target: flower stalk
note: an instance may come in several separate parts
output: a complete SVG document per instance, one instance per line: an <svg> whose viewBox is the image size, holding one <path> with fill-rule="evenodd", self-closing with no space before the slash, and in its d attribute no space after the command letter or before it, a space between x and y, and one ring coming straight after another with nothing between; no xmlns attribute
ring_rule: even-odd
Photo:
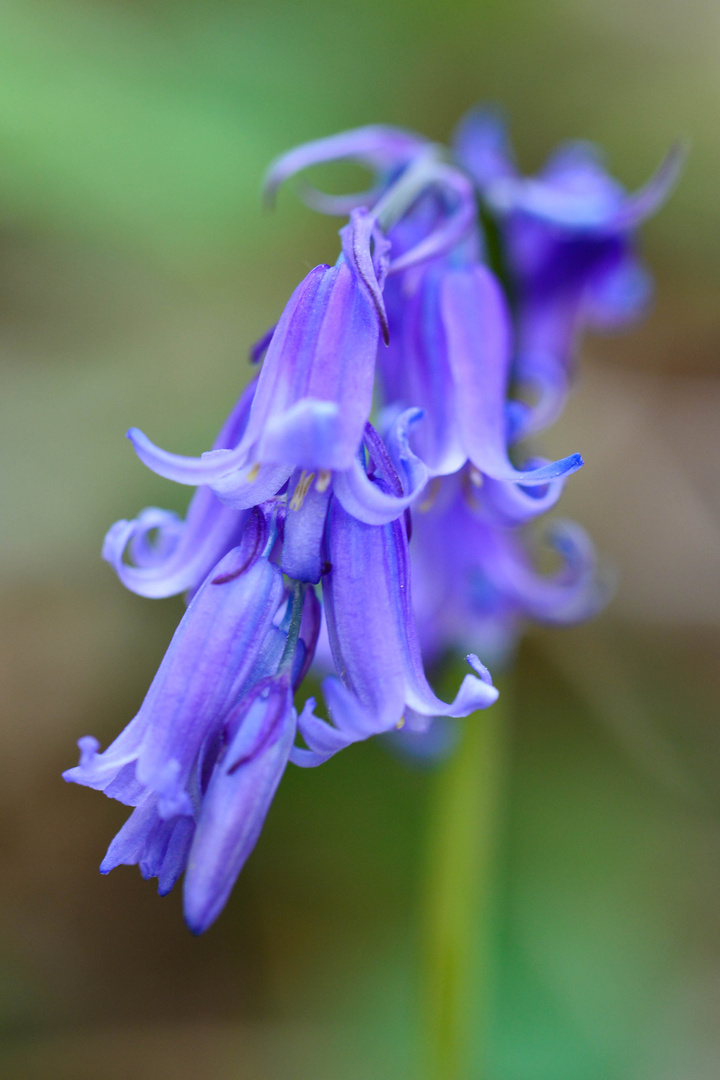
<svg viewBox="0 0 720 1080"><path fill-rule="evenodd" d="M459 747L434 777L428 833L423 940L423 998L425 1039L424 1076L428 1080L485 1080L488 1074L488 1043L494 979L493 947L498 883L497 866L504 814L510 710L509 689L505 681L498 703L490 710L464 719Z"/></svg>

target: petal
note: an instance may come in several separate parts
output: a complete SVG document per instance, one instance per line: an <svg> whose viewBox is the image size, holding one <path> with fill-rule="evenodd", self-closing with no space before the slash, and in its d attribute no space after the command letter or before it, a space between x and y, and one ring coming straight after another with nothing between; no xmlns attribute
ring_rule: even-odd
<svg viewBox="0 0 720 1080"><path fill-rule="evenodd" d="M172 640L138 716L147 716L148 724L139 755L137 778L160 795L159 811L163 818L190 811L186 789L203 742L215 731L255 667L283 595L281 571L262 557L247 568L247 553L237 547L220 562L190 604Z"/></svg>
<svg viewBox="0 0 720 1080"><path fill-rule="evenodd" d="M166 478L183 484L196 485L206 483L243 463L246 455L244 451L239 455L233 451L240 441L247 425L252 403L258 383L254 380L243 392L219 433L212 450L198 458L187 457L166 452L156 446L141 432L135 428L130 429L127 435L140 459L153 471Z"/></svg>
<svg viewBox="0 0 720 1080"><path fill-rule="evenodd" d="M195 830L195 823L193 819L183 816L175 820L162 864L158 869L158 893L162 896L167 895L172 889L186 867Z"/></svg>
<svg viewBox="0 0 720 1080"><path fill-rule="evenodd" d="M105 875L119 865L138 865L144 878L159 877L159 895L165 895L170 891L184 869L194 829L194 822L191 817L183 816L164 821L158 814L156 796L150 793L134 811L111 843L99 871Z"/></svg>
<svg viewBox="0 0 720 1080"><path fill-rule="evenodd" d="M505 118L501 110L490 106L482 106L472 110L464 116L455 132L453 143L455 155L462 166L470 173L478 187L483 190L492 182L499 178L515 176L516 172L512 150L510 146Z"/></svg>
<svg viewBox="0 0 720 1080"><path fill-rule="evenodd" d="M315 767L322 764L335 754L355 742L363 740L386 729L376 725L372 714L362 707L356 696L333 676L323 681L323 691L333 723L329 723L314 714L315 701L311 698L307 703L298 721L298 728L308 748L293 746L289 759L295 764L302 767Z"/></svg>
<svg viewBox="0 0 720 1080"><path fill-rule="evenodd" d="M372 216L364 208L354 210L350 216L350 222L340 230L343 253L347 261L353 268L365 287L374 306L380 323L385 344L388 344L389 336L387 316L382 294L382 287L388 270L390 243L380 231ZM374 243L375 253L371 255L371 242Z"/></svg>
<svg viewBox="0 0 720 1080"><path fill-rule="evenodd" d="M576 471L583 464L580 455L574 454L551 464L527 471L514 469L507 455L505 402L507 396L510 354L509 317L501 290L489 270L482 266L476 265L466 269L449 271L442 282L442 300L451 369L455 378L458 419L468 457L479 470L495 479L530 485L543 484Z"/></svg>
<svg viewBox="0 0 720 1080"><path fill-rule="evenodd" d="M344 195L332 195L321 191L308 183L302 182L298 185L297 193L302 202L312 209L329 216L347 217L354 209L372 207L380 197L386 185L380 182L365 191Z"/></svg>
<svg viewBox="0 0 720 1080"><path fill-rule="evenodd" d="M424 414L424 420L414 433L414 447L433 475L443 475L455 472L464 464L466 457L460 435L455 398L456 390L448 359L446 337L440 302L440 286L444 270L434 268L422 271L419 283L409 296L395 297L395 281L391 281L389 290L398 314L399 327L393 324L390 349L379 360L388 400L396 405L420 407Z"/></svg>
<svg viewBox="0 0 720 1080"><path fill-rule="evenodd" d="M188 863L184 886L184 906L186 922L194 933L203 933L219 915L246 860L254 847L286 765L296 730L296 719L289 683L279 680L271 683L258 694L245 714L235 736L218 762L204 796Z"/></svg>
<svg viewBox="0 0 720 1080"><path fill-rule="evenodd" d="M433 187L438 189L446 198L451 208L434 230L412 248L401 255L390 263L388 274L396 274L448 252L470 234L477 221L477 207L472 184L462 172L449 166L443 166L438 164L433 179Z"/></svg>
<svg viewBox="0 0 720 1080"><path fill-rule="evenodd" d="M583 297L583 314L589 325L602 330L614 330L622 327L646 312L653 294L653 285L651 277L634 254L626 249L622 257L606 268L600 268L588 284Z"/></svg>
<svg viewBox="0 0 720 1080"><path fill-rule="evenodd" d="M100 867L100 872L105 875L120 865L133 865L137 864L146 848L149 839L161 821L157 811L157 797L152 793L148 793L142 802L137 806L111 842Z"/></svg>
<svg viewBox="0 0 720 1080"><path fill-rule="evenodd" d="M286 483L292 471L292 465L255 464L229 473L213 481L211 485L212 491L225 506L235 511L239 511L262 504L277 494Z"/></svg>
<svg viewBox="0 0 720 1080"><path fill-rule="evenodd" d="M410 573L406 532L400 520L381 527L368 526L349 516L335 499L330 509L327 532L327 550L332 569L323 580L323 591L330 643L335 666L346 688L354 694L362 711L353 712L350 720L364 731L390 730L400 722L406 704L418 712L428 715L464 715L493 703L498 692L485 681L485 674L475 657L468 660L483 676L467 675L455 700L447 705L434 695L424 675L411 600ZM347 717L340 722L351 727ZM361 721L362 713L367 714L367 721Z"/></svg>
<svg viewBox="0 0 720 1080"><path fill-rule="evenodd" d="M279 323L264 362L243 443L248 452L248 460L316 469L348 468L360 444L371 406L379 324L377 312L368 290L355 271L344 260L333 268L317 267L294 294Z"/></svg>
<svg viewBox="0 0 720 1080"><path fill-rule="evenodd" d="M655 174L643 188L631 195L625 195L620 185L600 168L596 156L574 146L557 156L547 174L536 179L501 178L490 186L487 196L494 210L502 214L521 212L556 227L574 231L603 232L617 232L631 230L656 211L668 197L680 175L685 157L685 149L679 142L670 151Z"/></svg>
<svg viewBox="0 0 720 1080"><path fill-rule="evenodd" d="M285 519L283 545L280 566L286 575L300 581L318 583L321 577L322 565L321 549L330 494L329 483L320 492L312 474L308 477L297 469L288 488L288 507Z"/></svg>
<svg viewBox="0 0 720 1080"><path fill-rule="evenodd" d="M535 400L527 408L522 422L513 433L513 441L517 441L552 425L563 410L569 391L576 331L578 323L579 299L564 297L555 302L544 304L529 302L519 314L519 343L514 375L519 384L531 390Z"/></svg>
<svg viewBox="0 0 720 1080"><path fill-rule="evenodd" d="M517 525L526 523L547 513L557 502L564 488L564 479L557 479L544 486L529 487L497 481L485 477L481 488L476 497L481 507L481 513L496 523L504 525ZM539 462L544 459L534 459Z"/></svg>
<svg viewBox="0 0 720 1080"><path fill-rule="evenodd" d="M266 331L252 346L249 351L249 359L252 364L258 364L266 352L276 329L276 323Z"/></svg>
<svg viewBox="0 0 720 1080"><path fill-rule="evenodd" d="M283 182L295 174L313 165L330 161L353 160L382 172L397 168L411 160L426 143L424 139L404 130L382 125L370 125L304 144L282 155L272 163L266 174L264 185L265 200L272 205L278 188Z"/></svg>
<svg viewBox="0 0 720 1080"><path fill-rule="evenodd" d="M614 229L625 230L633 229L658 210L669 197L680 178L687 154L687 147L681 142L677 142L672 147L657 170L644 187L626 198L624 204L611 224Z"/></svg>
<svg viewBox="0 0 720 1080"><path fill-rule="evenodd" d="M487 670L476 655L468 654L466 660L475 673L464 677L455 699L451 703L446 703L438 698L431 689L424 674L418 648L417 657L413 657L413 678L408 678L408 688L406 697L408 706L416 712L425 715L434 716L465 717L478 710L487 708L497 700L499 692L492 684Z"/></svg>
<svg viewBox="0 0 720 1080"><path fill-rule="evenodd" d="M345 419L338 404L331 401L306 397L287 408L281 415L268 419L259 443L258 453L267 461L278 461L289 467L297 464L304 468L322 467L329 468L327 462L334 459L336 448L344 438ZM324 466L318 466L319 461L325 462Z"/></svg>
<svg viewBox="0 0 720 1080"><path fill-rule="evenodd" d="M358 521L347 513L336 498L330 504L326 534L326 550L331 569L322 579L324 607L334 664L343 681L376 723L376 730L387 730L399 722L405 703L405 683L403 629L397 594L408 582L407 546L404 540L404 525L397 521L385 526L371 526Z"/></svg>
<svg viewBox="0 0 720 1080"><path fill-rule="evenodd" d="M538 573L521 539L503 530L489 532L485 546L482 568L490 583L516 611L525 617L556 624L566 624L580 621L599 611L608 598L608 582L597 573L597 563L593 544L583 529L571 522L555 522L548 534L548 540L563 560L561 568L551 576Z"/></svg>
<svg viewBox="0 0 720 1080"><path fill-rule="evenodd" d="M77 741L81 752L79 765L62 772L63 778L67 781L103 791L107 790L121 778L115 798L128 805L136 805L145 792L145 786L136 784L135 775L135 763L149 726L150 716L148 710L136 716L102 754L99 742L91 736L85 736Z"/></svg>
<svg viewBox="0 0 720 1080"><path fill-rule="evenodd" d="M427 467L409 448L409 428L422 419L422 409L408 409L398 417L388 437L388 447L394 467L402 479L402 486L406 493L401 496L386 491L370 479L359 459L355 458L352 469L335 473L333 479L333 492L347 512L366 524L383 525L399 517L418 497L426 486L429 474Z"/></svg>
<svg viewBox="0 0 720 1080"><path fill-rule="evenodd" d="M103 546L103 558L112 565L123 584L136 594L153 598L166 597L197 588L213 567L239 540L248 518L248 511L235 511L224 507L208 488L200 487L189 506L186 522L182 522L173 514L151 508L142 512L133 522L121 521L114 524L106 536ZM128 550L136 565L130 565L123 559ZM152 543L148 542L151 535L158 537Z"/></svg>

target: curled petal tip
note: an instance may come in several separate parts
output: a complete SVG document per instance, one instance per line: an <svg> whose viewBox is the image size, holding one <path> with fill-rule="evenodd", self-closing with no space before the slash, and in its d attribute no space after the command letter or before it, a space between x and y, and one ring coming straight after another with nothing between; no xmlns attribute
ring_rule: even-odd
<svg viewBox="0 0 720 1080"><path fill-rule="evenodd" d="M679 180L689 149L689 142L684 139L677 139L652 177L643 187L627 198L614 223L620 229L629 229L638 225L645 219L654 214L669 197Z"/></svg>
<svg viewBox="0 0 720 1080"><path fill-rule="evenodd" d="M426 144L426 140L410 132L384 125L369 125L305 143L277 157L268 168L263 185L263 203L272 208L278 189L287 179L309 167L320 163L344 160L354 160L379 173L407 162Z"/></svg>
<svg viewBox="0 0 720 1080"><path fill-rule="evenodd" d="M488 686L493 686L492 676L489 670L479 659L476 654L469 654L465 656L466 661L478 677Z"/></svg>

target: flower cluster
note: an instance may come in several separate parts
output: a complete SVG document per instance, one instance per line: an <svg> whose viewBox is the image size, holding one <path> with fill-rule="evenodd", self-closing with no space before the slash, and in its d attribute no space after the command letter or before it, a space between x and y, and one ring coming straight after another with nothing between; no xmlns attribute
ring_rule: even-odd
<svg viewBox="0 0 720 1080"><path fill-rule="evenodd" d="M369 168L373 184L362 194L333 197L305 184L300 193L316 210L345 217L337 263L318 266L297 286L277 324L251 352L259 372L235 405L211 449L196 460L163 451L135 428L127 434L142 462L167 479L196 488L185 519L153 507L110 528L102 553L126 587L147 598L187 593L187 608L137 716L104 752L92 736L80 739L81 762L63 775L134 808L103 859L101 871L133 863L166 894L184 871L184 911L190 928L201 933L217 918L257 838L286 765L316 766L355 741L398 729L424 733L436 716L462 717L492 704L498 696L487 670L475 653L466 656L470 667L452 703L436 697L423 666L450 648L474 646L487 659L503 661L524 618L564 624L588 616L601 602L592 546L579 527L563 522L548 532L561 566L550 576L538 573L534 537L522 528L555 505L567 477L583 464L578 453L550 462L518 447L557 416L567 394L575 337L584 325L612 325L635 314L646 300L649 284L634 252L634 228L667 194L678 165L672 155L644 191L629 196L604 172L593 149L577 144L560 151L537 179L517 176L499 118L480 110L463 121L452 152L411 133L380 126L363 128L298 148L275 162L266 180L269 199L287 178L316 163L349 158ZM310 698L298 716L293 698L314 659L319 640L333 672L322 681L326 718Z"/></svg>

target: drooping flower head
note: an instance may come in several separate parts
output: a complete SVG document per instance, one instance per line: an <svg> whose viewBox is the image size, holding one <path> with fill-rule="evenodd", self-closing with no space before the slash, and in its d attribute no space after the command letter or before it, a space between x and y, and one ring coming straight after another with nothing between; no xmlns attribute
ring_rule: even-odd
<svg viewBox="0 0 720 1080"><path fill-rule="evenodd" d="M297 148L272 164L266 185L270 202L283 182L318 162L354 159L372 172L367 191L334 197L302 183L299 194L319 211L345 217L337 261L315 267L294 290L277 323L250 352L260 370L241 395L210 450L197 459L162 450L135 428L127 433L141 461L164 478L196 488L185 519L154 507L109 529L102 552L127 588L150 599L185 593L188 606L137 716L104 752L90 735L80 740L81 760L64 778L100 790L133 809L100 865L104 873L120 864L136 864L167 893L184 871L185 921L200 933L217 918L258 838L287 762L308 768L375 734L408 732L432 750L435 718L467 716L494 703L498 695L481 657L505 664L525 620L571 623L596 611L604 596L589 539L574 525L556 523L548 532L561 564L550 577L538 574L526 525L555 506L567 478L583 464L576 452L553 463L520 442L563 403L573 334L583 322L613 321L637 308L644 282L634 254L633 229L668 189L671 165L641 194L628 198L585 150L563 151L536 182L517 177L500 126L486 114L474 114L460 129L455 154L415 134L384 126L365 127ZM462 649L470 666L452 702L441 701L429 684L424 667L450 649ZM487 262L479 206L496 216L512 291ZM319 640L325 669L322 709L310 698L298 716L293 697L314 662ZM513 397L516 385L535 380L540 395L534 408Z"/></svg>

